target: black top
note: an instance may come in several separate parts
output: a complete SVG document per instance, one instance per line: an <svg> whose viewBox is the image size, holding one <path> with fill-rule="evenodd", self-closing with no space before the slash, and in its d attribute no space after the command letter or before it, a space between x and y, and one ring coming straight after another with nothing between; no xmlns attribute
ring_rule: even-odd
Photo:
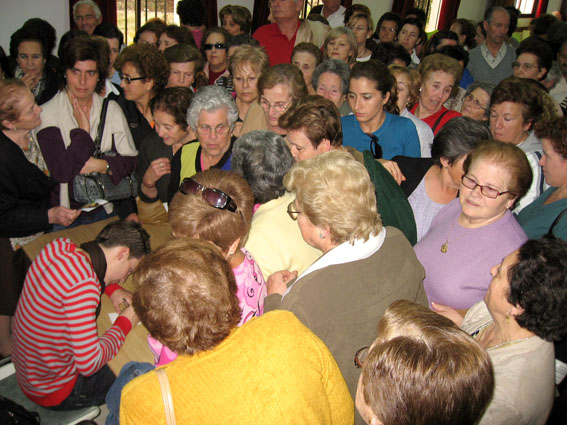
<svg viewBox="0 0 567 425"><path fill-rule="evenodd" d="M397 156L391 159L397 163L406 180L402 182L400 186L406 195L406 197L409 197L417 187L429 169L437 162L431 158L417 158L402 156Z"/></svg>

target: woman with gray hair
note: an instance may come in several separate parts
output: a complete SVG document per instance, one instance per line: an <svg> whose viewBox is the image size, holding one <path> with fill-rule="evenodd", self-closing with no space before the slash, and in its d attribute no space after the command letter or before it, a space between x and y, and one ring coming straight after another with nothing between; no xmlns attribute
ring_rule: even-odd
<svg viewBox="0 0 567 425"><path fill-rule="evenodd" d="M207 86L200 89L193 99L187 113L187 122L197 135L197 139L186 144L176 152L171 162L171 179L168 192L168 199L171 200L179 188L179 184L184 178L192 176L198 172L211 168L218 168L224 170L231 170L232 145L235 139L232 134L233 129L238 116L237 108L231 96L222 88L218 86Z"/></svg>
<svg viewBox="0 0 567 425"><path fill-rule="evenodd" d="M303 239L299 229L287 214L287 208L294 196L285 190L283 183L284 176L295 162L284 139L277 134L267 131L253 131L239 138L234 146L232 162L233 170L239 174L248 182L254 194L255 212L252 219L251 228L245 247L252 254L265 277L279 270L296 270L301 272L321 255L320 251L308 245Z"/></svg>
<svg viewBox="0 0 567 425"><path fill-rule="evenodd" d="M437 212L457 196L464 172L463 164L469 154L479 141L489 139L491 135L487 127L480 122L468 117L457 117L450 121L442 128L434 139L431 148L431 158L414 158L403 156L397 156L392 159L399 165L402 174L407 178L400 185L406 195L414 213L417 229L418 241L426 234Z"/></svg>
<svg viewBox="0 0 567 425"><path fill-rule="evenodd" d="M341 116L346 115L352 112L347 102L345 102L348 91L350 74L350 70L347 64L337 59L329 59L324 61L316 67L312 77L312 84L316 94L320 95L332 101L338 107Z"/></svg>
<svg viewBox="0 0 567 425"><path fill-rule="evenodd" d="M470 84L467 89L462 107L460 111L463 116L466 116L478 121L487 122L489 118L490 104L490 98L495 87L495 85L489 82L477 81Z"/></svg>

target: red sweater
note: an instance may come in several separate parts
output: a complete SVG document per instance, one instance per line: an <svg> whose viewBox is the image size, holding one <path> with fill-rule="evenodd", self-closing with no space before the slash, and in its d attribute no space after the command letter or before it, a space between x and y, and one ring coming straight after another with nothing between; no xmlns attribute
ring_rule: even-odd
<svg viewBox="0 0 567 425"><path fill-rule="evenodd" d="M447 122L457 117L462 115L458 112L453 110L449 110L443 106L438 112L423 119L422 120L431 127L435 136ZM417 104L411 109L410 113L414 114L419 104ZM436 122L437 125L435 129L433 129Z"/></svg>
<svg viewBox="0 0 567 425"><path fill-rule="evenodd" d="M69 396L79 374L89 376L97 372L115 356L131 328L131 322L125 317L119 317L111 328L99 338L96 323L96 309L101 299L101 286L88 256L68 239L59 238L49 243L40 253L31 266L27 274L14 319L13 334L13 352L12 357L16 370L17 380L23 392L34 402L43 406L56 406ZM119 285L109 285L104 292L109 295L117 289Z"/></svg>

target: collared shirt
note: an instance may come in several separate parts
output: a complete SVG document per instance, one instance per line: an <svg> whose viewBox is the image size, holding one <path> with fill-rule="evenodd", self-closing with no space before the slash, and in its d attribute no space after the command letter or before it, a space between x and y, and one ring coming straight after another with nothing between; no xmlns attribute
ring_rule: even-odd
<svg viewBox="0 0 567 425"><path fill-rule="evenodd" d="M291 63L291 56L295 44L297 33L301 22L298 20L297 28L293 36L290 40L286 35L282 33L279 27L276 23L268 24L260 27L254 32L253 36L266 51L270 60L270 66L272 66L283 63Z"/></svg>
<svg viewBox="0 0 567 425"><path fill-rule="evenodd" d="M481 53L483 57L489 66L493 69L497 67L506 55L507 49L507 43L503 42L496 56L493 56L492 54L486 46L486 42L481 45Z"/></svg>
<svg viewBox="0 0 567 425"><path fill-rule="evenodd" d="M341 5L338 10L333 13L326 18L331 28L339 27L343 27L345 26L344 21L345 7ZM323 6L322 12L323 12L325 8Z"/></svg>

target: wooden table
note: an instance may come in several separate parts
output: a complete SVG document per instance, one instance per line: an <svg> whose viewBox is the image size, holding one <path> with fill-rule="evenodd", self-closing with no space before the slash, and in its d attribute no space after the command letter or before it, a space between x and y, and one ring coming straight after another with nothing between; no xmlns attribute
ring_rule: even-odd
<svg viewBox="0 0 567 425"><path fill-rule="evenodd" d="M144 326L139 325L134 327L128 335L124 344L116 356L108 364L115 374L119 373L123 365L130 361L140 361L153 363L154 359L147 343L147 331ZM96 235L108 224L118 218L111 218L106 220L56 232L46 234L37 239L24 247L24 250L32 262L46 244L57 238L64 237L71 239L74 243L79 244L96 239ZM164 243L171 238L171 228L166 222L157 224L144 224L144 229L149 233L152 250ZM108 314L115 311L108 297L103 295L101 299L101 312L97 320L99 336L103 333L112 325ZM132 280L130 276L122 286L126 289L133 291Z"/></svg>

